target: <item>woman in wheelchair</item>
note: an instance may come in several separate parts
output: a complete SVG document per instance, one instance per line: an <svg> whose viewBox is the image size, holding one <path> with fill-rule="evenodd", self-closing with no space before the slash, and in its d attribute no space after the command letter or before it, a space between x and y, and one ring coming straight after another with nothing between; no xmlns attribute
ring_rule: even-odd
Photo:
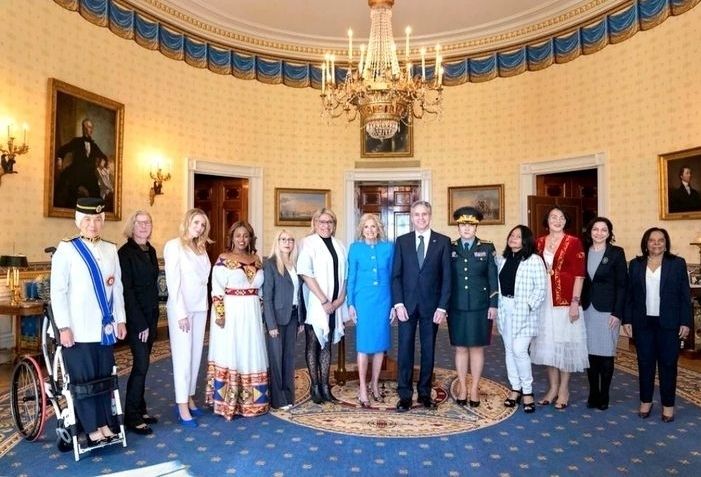
<svg viewBox="0 0 701 477"><path fill-rule="evenodd" d="M100 445L112 440L117 435L113 430L119 426L112 410L111 392L104 392L104 379L111 377L114 364L112 345L126 336L126 321L120 268L116 245L100 238L104 222L104 201L99 198L80 198L76 206L75 222L80 230L80 235L61 241L52 259L51 300L55 322L59 331L65 365L71 384L75 386L74 408L80 425L85 432L88 445Z"/></svg>

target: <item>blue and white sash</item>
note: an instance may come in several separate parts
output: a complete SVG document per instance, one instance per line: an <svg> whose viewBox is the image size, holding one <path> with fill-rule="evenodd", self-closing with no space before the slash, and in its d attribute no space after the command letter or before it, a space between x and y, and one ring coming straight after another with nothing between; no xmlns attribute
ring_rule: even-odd
<svg viewBox="0 0 701 477"><path fill-rule="evenodd" d="M101 271L94 256L84 243L79 238L75 238L71 242L86 265L89 271L94 291L102 313L102 326L101 345L112 345L116 343L116 339L112 308L112 294L108 299Z"/></svg>

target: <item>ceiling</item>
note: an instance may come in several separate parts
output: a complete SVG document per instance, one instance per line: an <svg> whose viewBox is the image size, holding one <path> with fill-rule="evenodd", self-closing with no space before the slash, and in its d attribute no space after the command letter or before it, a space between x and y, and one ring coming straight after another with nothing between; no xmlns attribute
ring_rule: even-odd
<svg viewBox="0 0 701 477"><path fill-rule="evenodd" d="M231 43L263 45L261 49L275 50L275 44L298 45L315 48L341 48L347 44L347 30L352 27L355 41L362 42L369 35L370 11L367 0L129 0L161 19L180 26L202 29L226 39ZM582 21L626 0L395 0L393 11L393 32L396 38L403 38L405 26L412 26L412 45L455 44L479 43L490 37L524 40L526 36L537 37Z"/></svg>

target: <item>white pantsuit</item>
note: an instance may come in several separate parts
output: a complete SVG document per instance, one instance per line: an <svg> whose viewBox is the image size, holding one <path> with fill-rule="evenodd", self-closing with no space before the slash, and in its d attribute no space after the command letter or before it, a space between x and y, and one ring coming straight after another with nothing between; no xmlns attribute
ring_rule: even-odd
<svg viewBox="0 0 701 477"><path fill-rule="evenodd" d="M164 248L165 269L168 292L167 311L174 381L175 401L180 404L187 403L190 396L195 395L198 372L200 365L207 318L206 314L208 305L207 292L207 285L211 268L210 260L206 253L197 254L178 237L167 242ZM181 331L179 321L185 318L189 320L189 332Z"/></svg>
<svg viewBox="0 0 701 477"><path fill-rule="evenodd" d="M520 262L515 276L514 291L514 297L506 297L501 294L501 284L498 310L497 325L499 332L503 338L508 379L513 390L520 390L524 394L531 394L533 380L531 362L528 350L532 338L537 335L540 309L546 295L546 272L542 259L535 253L528 258ZM498 265L499 273L502 270L505 260L500 257Z"/></svg>

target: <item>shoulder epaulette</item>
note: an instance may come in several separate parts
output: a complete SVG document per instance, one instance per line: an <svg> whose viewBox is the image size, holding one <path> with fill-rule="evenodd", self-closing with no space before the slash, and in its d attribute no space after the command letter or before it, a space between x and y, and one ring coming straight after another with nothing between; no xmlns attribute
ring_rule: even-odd
<svg viewBox="0 0 701 477"><path fill-rule="evenodd" d="M76 235L69 237L63 238L62 241L65 242L69 242L80 237L80 234L76 234Z"/></svg>
<svg viewBox="0 0 701 477"><path fill-rule="evenodd" d="M109 240L103 239L101 239L102 241L112 244L116 246L117 244L118 243Z"/></svg>

